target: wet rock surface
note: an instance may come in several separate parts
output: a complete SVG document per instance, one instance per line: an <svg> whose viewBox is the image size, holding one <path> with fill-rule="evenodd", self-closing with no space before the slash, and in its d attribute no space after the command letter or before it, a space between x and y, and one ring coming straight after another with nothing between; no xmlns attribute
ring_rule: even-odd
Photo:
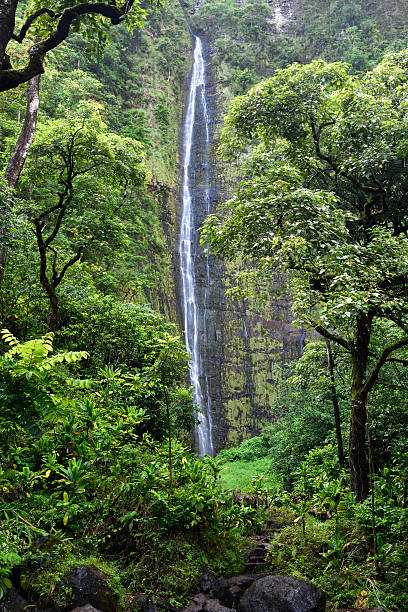
<svg viewBox="0 0 408 612"><path fill-rule="evenodd" d="M91 605L101 612L117 612L118 608L117 596L113 592L108 583L108 577L95 567L91 565L87 566L83 565L75 568L69 572L63 580L62 584L72 590L72 596L71 600L72 608Z"/></svg>
<svg viewBox="0 0 408 612"><path fill-rule="evenodd" d="M238 608L238 612L324 612L326 605L326 597L325 593L316 587L310 581L302 580L289 576L271 575L256 580L248 589L240 601Z"/></svg>
<svg viewBox="0 0 408 612"><path fill-rule="evenodd" d="M308 581L297 579L290 576L276 576L269 574L250 573L229 578L216 578L205 569L199 582L203 592L195 595L190 605L184 612L227 612L235 609L241 612L324 612L326 604L326 594ZM261 537L256 537L254 541L254 551L258 550ZM269 538L263 538L268 542Z"/></svg>
<svg viewBox="0 0 408 612"><path fill-rule="evenodd" d="M88 604L84 606L78 607L71 611L72 612L101 612L101 611L96 609L96 608L89 604Z"/></svg>

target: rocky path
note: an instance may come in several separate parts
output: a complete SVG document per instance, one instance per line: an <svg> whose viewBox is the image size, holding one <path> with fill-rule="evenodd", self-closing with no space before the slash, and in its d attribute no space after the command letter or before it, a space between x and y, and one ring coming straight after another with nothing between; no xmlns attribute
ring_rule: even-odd
<svg viewBox="0 0 408 612"><path fill-rule="evenodd" d="M271 545L271 537L265 534L258 536L254 536L251 538L253 542L253 548L248 549L248 554L247 561L245 565L245 571L251 574L255 574L266 571L268 567L268 563L266 559L268 551Z"/></svg>

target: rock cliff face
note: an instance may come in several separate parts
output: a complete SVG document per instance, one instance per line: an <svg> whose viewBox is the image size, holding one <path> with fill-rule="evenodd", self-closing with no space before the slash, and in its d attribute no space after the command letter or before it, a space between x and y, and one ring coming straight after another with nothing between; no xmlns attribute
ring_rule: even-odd
<svg viewBox="0 0 408 612"><path fill-rule="evenodd" d="M232 271L222 262L211 256L207 257L199 241L199 232L196 230L193 247L195 254L196 295L201 315L199 338L202 366L201 387L205 396L204 404L211 409L213 417L213 439L215 451L259 433L263 424L271 419L270 407L281 375L281 365L299 356L304 336L291 326L290 301L284 290L284 280L278 276L273 280L272 299L261 308L251 302L234 302L224 294ZM206 168L204 122L199 106L195 118L194 143L192 154L191 193L195 208L194 225L196 229L200 228L207 214L207 203L205 198L206 180L210 181L210 204L212 211L219 200L227 196L228 191L223 178L223 170L215 153L220 115L217 87L211 67L211 45L204 36L204 56L207 62L206 85L207 105L210 119L212 150L209 167ZM180 307L180 279L178 279L179 297L178 303Z"/></svg>
<svg viewBox="0 0 408 612"><path fill-rule="evenodd" d="M196 200L195 227L201 227L206 213L204 186L209 177L211 208L229 197L236 184L236 171L223 165L215 153L222 123L229 101L278 68L294 61L307 62L318 56L329 60L346 59L357 72L369 69L392 44L395 49L402 47L408 31L408 4L394 0L204 0L180 0L168 5L166 13L135 41L136 61L133 105L145 109L149 125L154 125L148 162L151 171L149 197L155 200L162 229L163 251L158 258L154 253L150 284L144 290L147 299L182 329L178 244L180 224L181 136L192 63L192 44L188 31L189 24L203 40L207 69L206 93L211 126L210 168L203 167L202 154L205 146L202 117L197 114L193 158L194 196ZM233 271L230 266L211 257L207 260L200 245L198 231L195 236L197 294L202 315L200 341L203 377L201 383L214 416L214 445L216 450L258 433L265 422L273 418L270 411L282 373L282 366L300 355L305 334L291 325L290 299L285 288L285 279L278 276L271 280L270 300L259 305L255 300L235 301L225 295Z"/></svg>
<svg viewBox="0 0 408 612"><path fill-rule="evenodd" d="M231 194L236 182L235 176L216 155L217 142L224 115L231 97L243 92L256 82L272 73L275 68L296 61L310 61L319 54L328 59L347 59L355 70L364 70L375 64L388 44L390 27L394 30L394 36L402 36L408 29L408 9L396 0L374 0L370 2L337 0L258 0L251 2L244 0L180 0L187 21L203 39L207 63L206 93L211 122L211 162L209 170L212 208ZM305 336L304 331L295 329L291 323L290 298L285 287L285 279L277 275L271 281L270 300L260 305L255 300L235 302L225 295L233 271L229 266L211 257L207 260L200 245L198 231L195 238L197 295L203 319L200 334L200 341L203 376L201 382L213 414L214 426L214 445L216 450L259 433L264 423L273 419L270 408L282 375L283 366L301 355ZM197 116L193 157L194 195L196 203L195 228L199 229L205 216L206 208L202 195L206 172L202 162L203 140L202 117ZM177 255L175 261L176 287L179 283ZM363 42L350 42L354 34Z"/></svg>

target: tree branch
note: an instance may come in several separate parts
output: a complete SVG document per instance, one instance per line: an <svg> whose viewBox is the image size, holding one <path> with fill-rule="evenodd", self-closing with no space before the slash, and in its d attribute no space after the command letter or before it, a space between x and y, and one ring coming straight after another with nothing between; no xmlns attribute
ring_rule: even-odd
<svg viewBox="0 0 408 612"><path fill-rule="evenodd" d="M374 368L371 374L362 389L361 395L366 397L371 390L375 383L378 377L380 371L382 367L389 359L389 355L394 352L408 345L408 338L406 338L397 342L387 346L383 351Z"/></svg>
<svg viewBox="0 0 408 612"><path fill-rule="evenodd" d="M48 14L51 18L55 18L61 16L50 9L46 8L42 8L37 11L28 17L26 21L23 25L18 35L14 34L12 35L12 39L20 43L23 41L29 29L32 25L40 16L44 14Z"/></svg>
<svg viewBox="0 0 408 612"><path fill-rule="evenodd" d="M330 331L321 325L311 320L306 320L306 323L309 325L322 336L327 339L341 346L347 350L347 351L351 351L349 344L345 339Z"/></svg>
<svg viewBox="0 0 408 612"><path fill-rule="evenodd" d="M55 29L47 39L33 45L28 51L29 59L25 67L20 69L15 69L11 68L0 70L0 92L12 89L38 75L44 72L43 60L48 52L55 48L67 38L72 22L80 16L91 14L99 15L109 19L112 25L118 25L130 10L134 4L134 0L127 0L122 7L118 7L112 4L106 4L102 2L85 2L64 10L60 17ZM34 14L30 26L39 15Z"/></svg>
<svg viewBox="0 0 408 612"><path fill-rule="evenodd" d="M386 363L397 363L402 365L407 368L408 364L408 360L401 359L389 357L386 361Z"/></svg>
<svg viewBox="0 0 408 612"><path fill-rule="evenodd" d="M63 267L59 275L55 278L54 287L57 287L60 283L69 267L70 267L80 259L84 246L82 245L80 246L79 246L76 253Z"/></svg>
<svg viewBox="0 0 408 612"><path fill-rule="evenodd" d="M341 170L337 163L333 159L332 157L323 153L320 147L320 137L322 128L332 124L328 122L317 128L312 117L310 117L311 128L315 147L315 151L319 159L328 163L336 174L350 181L352 184L365 193L372 195L373 194L385 194L384 189L379 187L372 187L368 185L365 185L355 177Z"/></svg>

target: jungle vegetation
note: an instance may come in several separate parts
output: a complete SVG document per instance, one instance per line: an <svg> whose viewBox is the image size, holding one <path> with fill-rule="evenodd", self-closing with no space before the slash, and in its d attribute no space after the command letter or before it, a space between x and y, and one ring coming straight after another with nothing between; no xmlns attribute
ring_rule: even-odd
<svg viewBox="0 0 408 612"><path fill-rule="evenodd" d="M310 579L327 592L332 606L383 606L387 612L407 608L408 483L407 478L407 250L406 187L408 58L406 53L407 9L396 1L339 1L294 2L298 17L277 31L272 4L261 0L204 0L196 10L196 2L92 3L0 2L0 236L0 329L0 597L13 585L33 604L48 608L68 605L70 596L61 586L65 573L80 564L96 565L107 575L119 609L130 608L133 594L144 591L180 608L197 589L203 565L219 576L242 573L250 534L263 533L272 517L283 525L268 555L271 571ZM274 420L260 435L214 457L197 458L193 446L194 406L187 380L188 359L175 321L171 255L177 232L174 192L178 184L179 128L184 97L183 82L190 68L190 39L187 22L208 38L221 113L234 96L222 135L222 151L238 190L205 224L203 237L219 255L250 262L232 294L267 291L277 265L286 272L297 320L320 334L310 335L300 361L285 366L277 396L270 410ZM237 487L248 497L245 503L237 502Z"/></svg>

